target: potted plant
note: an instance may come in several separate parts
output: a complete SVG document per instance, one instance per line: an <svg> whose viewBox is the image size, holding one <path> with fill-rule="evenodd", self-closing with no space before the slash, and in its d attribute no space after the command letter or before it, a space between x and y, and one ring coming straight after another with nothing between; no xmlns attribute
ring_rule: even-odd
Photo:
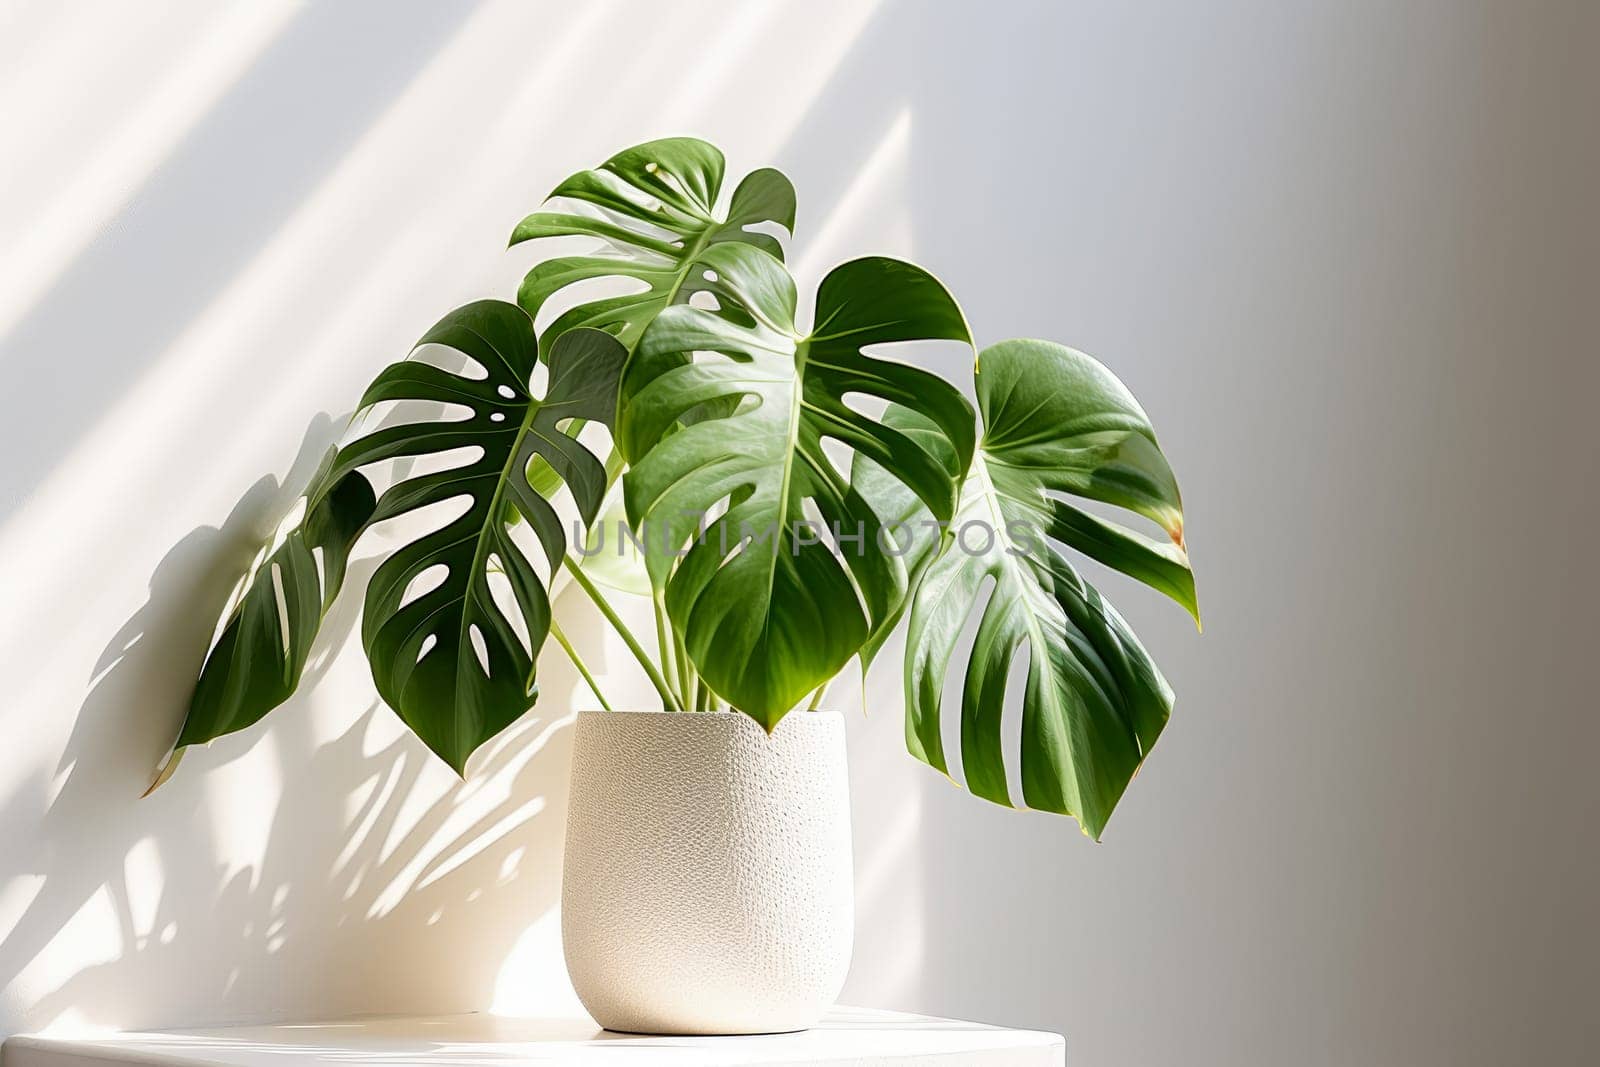
<svg viewBox="0 0 1600 1067"><path fill-rule="evenodd" d="M358 537L375 523L440 504L453 514L384 559L367 587L361 635L379 694L432 751L463 775L472 752L534 705L539 650L554 636L603 704L577 717L563 900L565 952L577 992L603 1026L659 1032L760 1032L809 1026L843 984L851 937L850 854L842 717L820 709L826 685L854 659L868 665L904 618L906 739L912 755L947 774L943 719L958 717L962 776L972 793L1009 806L1006 765L1017 760L1025 806L1071 815L1095 839L1168 718L1173 694L1127 624L1068 561L1068 548L1159 589L1197 616L1177 484L1143 409L1110 372L1086 355L1050 342L1014 339L987 347L974 358L976 410L955 385L875 346L922 341L974 343L961 309L935 277L908 263L876 256L839 265L818 286L808 330L796 325L801 302L775 232L792 232L796 201L788 179L768 168L744 177L720 212L723 156L698 139L668 139L634 147L564 181L511 241L578 235L602 241L601 253L548 259L528 272L515 304L487 299L450 312L368 387L361 410L396 401L434 401L438 415L366 428L327 456L293 518L256 559L205 662L163 781L188 747L249 726L292 694ZM566 573L616 629L659 695L659 709L612 710L551 613L550 582ZM652 649L623 623L584 534L618 494L626 522L611 534L638 550L657 622ZM1018 750L1001 738L1001 711L1011 664L1027 651ZM629 291L548 312L572 284L619 278ZM1154 521L1169 535L1163 542L1086 509L1087 500ZM963 672L959 708L941 699L950 669ZM388 464L391 484L378 493L373 478Z"/></svg>

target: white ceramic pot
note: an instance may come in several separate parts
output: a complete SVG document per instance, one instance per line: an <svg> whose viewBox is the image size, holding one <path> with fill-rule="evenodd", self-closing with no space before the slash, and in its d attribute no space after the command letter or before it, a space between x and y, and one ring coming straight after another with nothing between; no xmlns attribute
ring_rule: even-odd
<svg viewBox="0 0 1600 1067"><path fill-rule="evenodd" d="M566 964L575 990L594 1020L610 1030L672 1034L770 1033L806 1029L832 1004L846 977L853 935L853 888L844 724L838 712L792 712L769 735L743 713L585 712L577 717L562 893L562 930Z"/></svg>

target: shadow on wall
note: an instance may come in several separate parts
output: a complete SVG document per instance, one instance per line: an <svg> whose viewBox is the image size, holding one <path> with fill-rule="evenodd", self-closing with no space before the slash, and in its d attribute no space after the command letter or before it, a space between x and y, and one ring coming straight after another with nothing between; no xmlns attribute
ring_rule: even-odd
<svg viewBox="0 0 1600 1067"><path fill-rule="evenodd" d="M252 486L220 528L202 527L182 539L156 567L146 602L106 645L53 781L37 780L16 791L0 826L38 825L38 850L12 848L0 860L0 900L32 897L0 938L0 981L5 1008L34 1030L61 1022L137 1019L140 1026L259 1019L262 1003L294 1002L296 985L313 991L336 961L345 932L364 925L354 980L367 968L385 973L386 1001L366 1004L370 1010L484 1006L491 998L499 956L478 952L465 970L449 947L483 929L521 930L555 905L565 801L546 803L547 792L564 784L570 751L566 717L533 712L475 756L468 785L454 785L430 801L422 777L439 777L431 754L375 703L328 741L313 736L307 697L352 637L373 558L358 559L313 651L299 694L260 725L190 754L178 774L149 798L137 800L181 722L184 705L233 585L346 421L321 414L313 421L283 489L269 476ZM213 771L270 755L278 769L254 796L218 796ZM30 965L62 938L91 942L102 961L59 977L30 972ZM241 850L227 837L228 809L242 806L267 827L264 845ZM542 671L547 707L566 709L570 675ZM232 789L252 783L250 776L224 775ZM228 859L242 850L251 858L240 865ZM316 996L301 1011L315 1015ZM405 936L384 937L385 925Z"/></svg>
<svg viewBox="0 0 1600 1067"><path fill-rule="evenodd" d="M0 817L0 1032L82 1021L153 1027L288 1015L487 1007L514 936L554 910L570 746L565 716L587 696L564 662L546 657L540 706L477 754L466 786L455 782L388 712L373 700L360 655L347 655L372 560L357 557L297 696L262 724L188 756L181 771L150 799L135 802L173 735L230 586L336 431L325 415L310 426L290 476L258 481L219 526L202 526L181 539L153 569L146 603L108 639L55 771L11 782ZM138 380L340 160L340 154L477 8L473 3L386 5L382 49L367 48L370 7L306 8L129 200L127 207L3 339L0 367L21 366L43 395L74 397L0 433L15 460L0 471L0 520L15 516L126 387ZM922 62L915 4L880 3L834 59L839 65L768 160L790 171L803 193L796 250L808 292L831 264L873 250L916 258L908 239L884 241L879 208L923 214L934 197L909 188L912 116ZM923 908L901 892L920 860L920 798L904 787L928 774L905 756L896 715L851 724L858 869L864 875L855 974L872 1001L916 1006ZM731 108L728 122L706 111L703 122L661 127L650 106L612 95L592 107L636 139L675 133L718 134L762 106ZM708 38L723 57L780 47L785 30L775 12L743 7L731 26L751 39ZM120 357L86 382L58 380L69 359L41 367L31 353L116 350ZM637 13L617 4L593 28L595 41ZM241 186L239 153L261 164ZM346 50L372 58L345 71ZM91 302L107 311L89 321L80 311ZM549 969L560 971L559 956L539 947ZM731 85L738 70L722 68L714 81ZM928 261L948 279L957 262ZM888 144L892 168L873 170ZM604 655L584 653L603 672Z"/></svg>
<svg viewBox="0 0 1600 1067"><path fill-rule="evenodd" d="M308 6L293 16L287 28L131 198L109 229L73 263L8 335L0 336L0 373L23 372L36 388L71 393L72 405L21 407L0 424L0 448L9 459L0 469L0 519L24 500L108 407L188 327L193 309L203 308L288 219L304 197L338 164L348 146L472 13L477 4L411 2L382 4L382 48L369 47L378 4L357 3ZM76 360L38 361L39 352L114 352L118 359L99 361L88 376ZM147 17L182 22L183 15L152 13ZM347 60L355 50L363 54L360 65Z"/></svg>
<svg viewBox="0 0 1600 1067"><path fill-rule="evenodd" d="M175 1024L257 1016L261 1005L301 1004L312 1013L332 982L358 987L360 968L418 971L413 980L381 983L390 994L475 1006L488 1002L494 968L454 966L463 953L440 951L438 968L416 968L431 946L462 938L461 907L471 903L475 925L519 929L551 907L560 873L541 859L525 875L523 855L558 856L562 804L546 805L542 793L564 779L567 755L564 721L535 712L474 760L474 784L440 793L434 758L379 706L335 717L343 729L332 739L315 735L308 692L351 638L371 562L354 561L345 594L327 621L300 694L263 725L190 755L181 774L150 798L136 802L178 724L221 608L234 582L338 431L325 414L310 425L284 488L267 476L251 487L220 526L201 526L172 546L151 574L147 600L114 633L97 659L58 765L7 784L0 820L0 1033L77 1021ZM30 407L0 427L10 458L0 470L0 518L19 507L107 408L286 220L353 142L478 8L478 3L383 3L383 47L369 48L375 3L305 8L131 196L127 205L3 339L0 368L21 370L32 391L74 401ZM273 778L222 775L225 784L255 786L248 797L218 795L216 771L267 762L278 765ZM87 375L70 359L38 359L39 353L114 351ZM260 843L242 844L229 833L244 808ZM559 670L546 677L547 707L566 708ZM361 945L359 965L338 958L343 943ZM405 937L383 937L382 927L405 928ZM359 942L345 931L366 925Z"/></svg>

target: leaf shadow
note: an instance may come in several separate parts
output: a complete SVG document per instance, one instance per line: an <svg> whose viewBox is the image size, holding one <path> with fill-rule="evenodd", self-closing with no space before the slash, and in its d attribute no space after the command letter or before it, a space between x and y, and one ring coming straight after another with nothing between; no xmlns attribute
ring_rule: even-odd
<svg viewBox="0 0 1600 1067"><path fill-rule="evenodd" d="M243 569L299 494L346 420L320 414L310 422L288 476L258 479L218 526L201 526L180 540L154 569L145 603L106 641L56 772L22 784L0 817L26 843L0 856L0 899L26 899L15 921L0 930L0 983L27 1030L78 1017L142 1027L252 1020L263 1003L313 1017L330 997L368 1011L484 1007L515 935L555 906L560 854L570 742L564 718L534 710L475 759L468 783L457 782L369 693L343 714L313 711L313 690L355 635L362 590L376 561L355 559L343 595L325 620L298 694L259 724L190 753L178 773L149 798L138 800L175 735L221 610ZM359 992L363 973L382 968L381 1003ZM42 956L97 961L54 975ZM542 707L565 707L558 690Z"/></svg>

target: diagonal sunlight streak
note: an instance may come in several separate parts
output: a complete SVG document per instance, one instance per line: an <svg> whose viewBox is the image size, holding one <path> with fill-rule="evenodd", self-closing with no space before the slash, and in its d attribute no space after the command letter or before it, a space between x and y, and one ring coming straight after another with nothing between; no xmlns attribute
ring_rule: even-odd
<svg viewBox="0 0 1600 1067"><path fill-rule="evenodd" d="M12 610L0 623L0 640L13 641L22 634L4 628L5 623L35 631L42 624L25 595L34 588L41 604L56 598L55 577L69 559L92 566L101 532L89 524L62 525L54 517L72 514L83 485L100 485L108 491L101 503L108 513L126 514L137 508L142 486L133 478L104 483L102 458L111 454L154 470L185 455L206 412L205 397L234 398L236 374L218 353L251 352L252 331L270 329L273 314L308 325L303 299L307 294L307 267L326 258L325 242L343 240L338 219L355 214L385 170L403 164L406 118L426 92L431 72L453 61L442 54L417 79L232 282L91 430L15 516L0 526L0 582L10 593ZM230 433L212 435L205 461L184 484L190 496L226 500L239 454L268 453L283 434L277 417L230 421ZM348 338L334 334L326 345L309 345L286 367L322 358L330 368L345 371L337 392L346 398L356 395L368 371L354 360L330 358ZM394 254L384 269L351 273L368 279L363 291L369 298L416 262ZM306 380L286 374L275 377L275 389L251 392L250 404L258 413L279 411L272 402ZM387 320L387 311L355 299L346 305L346 319L365 314L369 322ZM149 544L171 543L172 535L154 522L123 533L150 530ZM292 397L299 412L281 404L283 417L294 420L313 407ZM471 23L457 34L457 42L471 33ZM281 455L267 461L268 470L281 461ZM381 148L389 159L373 158Z"/></svg>
<svg viewBox="0 0 1600 1067"><path fill-rule="evenodd" d="M16 418L0 423L0 446L12 460L0 469L0 508L16 513L96 422L112 407L277 230L357 138L473 10L474 6L396 0L385 23L385 47L362 53L361 63L351 64L352 49L371 34L370 8L358 3L307 7L198 124L109 225L0 343L0 362L11 381L19 374L29 394L54 398L54 403L21 406ZM257 339L234 338L233 349L217 360L237 360ZM268 369L273 360L258 357L239 366ZM118 8L136 14L140 5Z"/></svg>
<svg viewBox="0 0 1600 1067"><path fill-rule="evenodd" d="M430 251L449 243L457 221L446 211L432 221L416 217L399 226L372 204L372 189L395 184L411 153L409 133L420 118L440 128L453 117L452 96L444 87L521 67L485 60L484 51L509 51L524 37L516 7L492 6L475 15L250 264L101 421L17 515L0 527L0 579L13 561L29 561L7 585L23 609L30 588L44 602L57 600L48 559L93 560L92 529L76 526L63 531L48 516L71 513L76 487L95 481L101 456L138 448L153 469L185 449L196 419L190 399L198 395L227 395L228 368L218 363L217 354L237 350L254 327L271 330L275 294L293 320L306 324L308 307L293 302L303 290L305 265L326 258L328 233L354 229L347 218L382 217L389 228L387 253L376 263L345 251L359 286L330 308L328 325L307 331L316 341L280 361L281 373L258 383L251 402L258 413L295 410L296 366L323 367L321 396L353 397L380 360L339 359L339 353L372 351L371 324L389 319L405 290L421 298L438 280L416 266ZM524 133L520 154L534 165L520 166L509 138L494 137L477 153L482 164L454 169L457 209L527 187L526 170L538 171L541 157ZM188 490L196 498L224 495L237 455L272 455L277 419L256 417L215 442ZM611 25L594 16L559 41L563 47L536 70L534 85L555 88L581 69L586 47ZM548 125L547 98L537 93L520 95L494 122L499 133L532 126ZM136 505L138 485L117 481L103 502L112 512ZM425 323L419 321L391 333L384 358L396 358ZM588 113L565 118L562 141L595 125ZM19 609L9 617L36 630L40 620ZM504 241L504 222L492 232L495 242ZM159 417L166 408L178 408L173 418ZM0 629L0 642L14 636ZM840 52L851 42L834 41Z"/></svg>
<svg viewBox="0 0 1600 1067"><path fill-rule="evenodd" d="M900 715L898 641L891 641L873 672L865 677L850 667L830 691L829 703L850 717L851 801L856 833L856 955L844 998L889 1005L914 1002L926 955L927 904L921 878L906 880L902 872L918 863L924 830L923 769L905 754ZM914 259L915 243L908 204L912 178L912 111L907 105L896 111L873 141L870 154L851 170L853 177L805 239L798 240L794 271L803 291L814 287L832 266L869 248ZM850 709L879 710L859 718Z"/></svg>
<svg viewBox="0 0 1600 1067"><path fill-rule="evenodd" d="M856 171L854 177L808 240L800 242L803 250L796 260L794 273L806 279L820 279L827 270L861 243L861 233L881 230L884 202L893 207L899 200L893 194L909 188L909 156L912 116L909 108L901 109L880 137L871 154ZM875 243L910 253L911 239L910 225L907 218L885 240L881 235Z"/></svg>
<svg viewBox="0 0 1600 1067"><path fill-rule="evenodd" d="M475 201L499 190L479 187L504 184L503 174L516 168L507 168L503 159L495 159L494 146L484 148L480 154L486 157L483 166L466 165L462 171L471 178L464 185L461 195L464 200ZM386 297L393 299L392 289L382 270L373 273L351 302L357 308L361 305L366 291L371 290L376 300ZM436 844L422 843L416 854L419 860L433 853L441 843L445 844L454 839L454 832L447 827L436 836ZM542 68L538 83L559 84L562 73L557 63ZM346 347L337 343L340 324L336 324L328 331L333 335L323 346L335 353ZM395 904L392 893L382 891L382 896L374 905L379 913ZM527 95L530 108L542 110L544 102L536 92ZM408 879L403 871L391 875L393 885L404 885ZM352 329L359 329L364 320L353 311L347 316L352 322ZM406 262L407 257L390 254L385 262ZM409 825L410 820L402 816L395 826ZM502 128L510 128L513 122L508 118L502 122ZM293 768L285 766L285 774L293 774ZM557 50L556 55L568 54ZM425 248L426 242L418 242Z"/></svg>
<svg viewBox="0 0 1600 1067"><path fill-rule="evenodd" d="M752 54L759 54L758 40L781 12L777 4L757 4L740 5L733 16L720 24L715 37L699 44L697 62L674 84L672 95L661 109L661 125L663 129L687 128L697 118L711 111L708 106L730 78L736 65Z"/></svg>
<svg viewBox="0 0 1600 1067"><path fill-rule="evenodd" d="M105 50L146 61L175 41L183 51L173 59L165 58L147 90L128 101L125 76L113 87L103 87L80 73L100 69L103 58L86 55L81 11L55 40L7 43L27 56L28 65L15 67L0 85L0 100L52 100L51 108L7 107L7 154L0 163L0 184L14 192L0 203L0 242L7 250L0 262L0 338L13 327L176 146L288 25L298 6L288 0L205 8L211 19L192 36L176 36L159 24L145 43L124 22L105 20ZM60 116L92 115L99 129L71 129L71 146L93 145L89 159L63 159L51 141L66 140L60 127ZM28 180L53 183L44 199L19 186ZM116 100L95 100L116 90L122 95Z"/></svg>
<svg viewBox="0 0 1600 1067"><path fill-rule="evenodd" d="M152 565L202 521L214 524L250 478L281 469L293 440L313 411L344 411L368 380L452 303L514 288L522 260L497 260L509 229L557 180L631 142L678 133L699 134L730 148L730 175L771 162L812 114L879 4L840 5L823 18L794 6L740 10L723 21L644 19L620 1L567 7L485 3L459 25L273 230L209 293L207 302L87 428L0 529L0 588L7 590L0 645L31 663L19 692L0 709L31 766L55 763L110 617L123 618L147 597ZM69 933L31 961L25 991L65 1018L81 999L86 1020L121 1015L122 1003L85 998L82 972L98 967L106 987L192 953L202 913L252 920L227 946L250 965L244 974L206 974L208 1005L252 1004L296 960L326 958L326 974L274 997L362 1002L360 973L425 947L441 949L437 973L392 980L413 995L472 996L456 979L488 970L496 1001L527 977L493 965L507 949L480 927L551 903L548 884L559 869L560 720L532 715L485 754L466 787L424 754L390 713L354 714L372 701L365 665L350 641L318 653L332 662L326 680L265 726L216 745L184 788L181 820L170 796L154 798L156 859L125 857L144 838L118 830L101 840L112 873L68 878L82 902ZM911 242L902 222L910 112L892 122L838 205L801 218L803 287L857 240L907 252ZM146 934L151 900L131 893L121 905L90 878L160 879L157 928L178 921L178 946L159 959L106 964L80 939L98 929ZM158 676L106 679L108 708L181 699L193 681L163 664ZM715 110L766 71L777 54L792 68L748 105ZM84 780L142 758L127 752L77 773L72 819L91 805ZM492 875L518 862L524 835L537 861L509 893ZM868 781L861 812L919 802ZM31 882L0 885L0 911L31 907ZM611 52L637 57L615 81L586 76ZM205 606L165 601L145 625L169 628L173 614ZM300 925L286 964L277 925L285 913ZM37 861L46 875L83 860L69 852ZM220 549L181 558L179 569L218 565ZM609 645L598 663L603 677L629 666ZM920 929L921 901L901 901L910 927ZM61 777L45 774L47 799L60 800ZM553 684L545 711L565 709ZM685 67L683 47L710 65ZM323 809L327 824L304 833ZM249 520L277 518L241 508Z"/></svg>
<svg viewBox="0 0 1600 1067"><path fill-rule="evenodd" d="M870 981L880 997L901 998L913 988L923 966L925 954L921 941L926 907L920 891L908 901L901 877L907 864L914 861L921 845L924 819L923 804L910 796L885 822L872 827L872 853L855 873L857 924L872 927L875 936L891 935L900 947L896 953L874 952L871 957L878 968Z"/></svg>

